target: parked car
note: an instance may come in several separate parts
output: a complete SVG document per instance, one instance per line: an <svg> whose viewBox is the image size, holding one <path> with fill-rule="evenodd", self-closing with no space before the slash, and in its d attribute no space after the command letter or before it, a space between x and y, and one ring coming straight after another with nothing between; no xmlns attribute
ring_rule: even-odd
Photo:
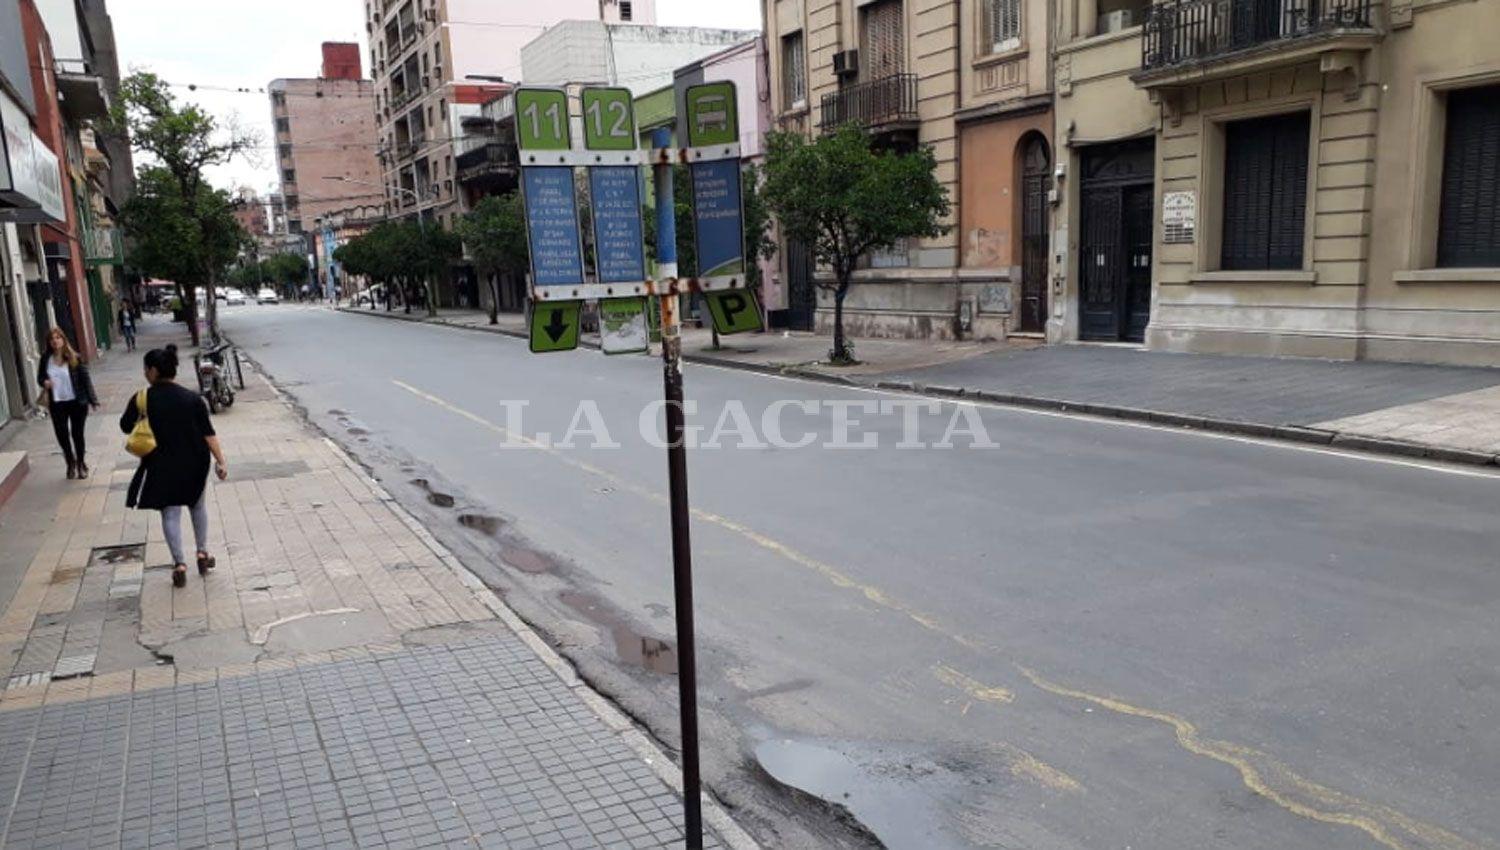
<svg viewBox="0 0 1500 850"><path fill-rule="evenodd" d="M263 288L259 290L256 299L258 304L275 304L279 303L279 298L273 289L267 288Z"/></svg>
<svg viewBox="0 0 1500 850"><path fill-rule="evenodd" d="M242 291L235 289L231 289L225 295L225 302L226 306L240 306L246 304L246 299L245 295Z"/></svg>

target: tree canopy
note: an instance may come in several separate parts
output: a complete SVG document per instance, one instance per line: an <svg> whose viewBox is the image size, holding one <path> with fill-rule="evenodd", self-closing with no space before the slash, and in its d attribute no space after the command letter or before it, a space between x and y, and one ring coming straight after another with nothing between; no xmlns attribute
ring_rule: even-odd
<svg viewBox="0 0 1500 850"><path fill-rule="evenodd" d="M166 82L148 71L136 71L121 82L121 96L115 105L107 129L128 137L133 148L147 160L138 171L137 194L122 208L122 219L133 244L130 260L145 274L178 282L189 316L195 315L196 287L205 286L209 297L207 309L211 332L217 337L217 318L212 289L236 257L245 236L233 217L228 195L207 185L204 170L250 154L258 144L257 136L232 124L225 126L195 104L178 102ZM197 323L188 322L194 341L198 342Z"/></svg>
<svg viewBox="0 0 1500 850"><path fill-rule="evenodd" d="M467 255L479 271L492 281L489 319L491 324L498 322L499 293L492 288L497 285L492 276L504 274L524 274L529 267L529 247L524 209L519 193L512 192L504 195L486 197L479 202L471 212L457 222L455 230L465 247Z"/></svg>
<svg viewBox="0 0 1500 850"><path fill-rule="evenodd" d="M874 250L891 248L903 239L940 236L948 230L943 222L952 212L946 189L935 179L936 158L928 147L904 154L874 149L868 136L859 126L849 125L810 140L798 134L774 133L769 136L763 191L766 203L786 237L808 246L817 262L832 269L835 306L834 346L830 354L835 363L853 361L843 331L843 304L859 261Z"/></svg>

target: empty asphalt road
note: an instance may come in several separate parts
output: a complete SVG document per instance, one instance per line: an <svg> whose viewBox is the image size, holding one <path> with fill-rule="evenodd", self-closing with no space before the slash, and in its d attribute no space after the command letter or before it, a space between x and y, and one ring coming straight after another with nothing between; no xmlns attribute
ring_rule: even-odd
<svg viewBox="0 0 1500 850"><path fill-rule="evenodd" d="M993 446L958 435L949 449L932 447L955 421L951 402L928 412L877 414L846 406L851 440L876 438L878 448L831 448L838 411L804 414L796 402L894 402L910 398L690 365L685 380L706 440L728 405L745 410L752 447L734 438L690 452L706 778L770 847L838 841L797 797L767 793L764 772L842 805L891 847L1158 848L1486 848L1500 845L1500 476L1473 470L997 407L971 408ZM641 409L662 394L658 360L583 352L535 356L517 339L305 308L253 306L223 310L225 328L324 429L357 456L516 608L560 645L588 676L671 743L676 729L665 454L640 436ZM539 439L604 424L612 449L585 435L562 448ZM760 427L776 402L784 439L779 447Z"/></svg>

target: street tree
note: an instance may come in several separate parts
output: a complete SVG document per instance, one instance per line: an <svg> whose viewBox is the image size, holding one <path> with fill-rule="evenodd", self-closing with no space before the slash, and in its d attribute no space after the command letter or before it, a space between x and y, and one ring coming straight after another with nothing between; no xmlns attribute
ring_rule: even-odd
<svg viewBox="0 0 1500 850"><path fill-rule="evenodd" d="M196 316L196 288L206 287L211 332L217 334L212 285L236 259L248 236L233 216L228 194L202 183L196 184L194 197L184 198L179 191L179 183L168 170L155 164L139 168L135 192L121 209L120 220L129 237L129 263L145 276L174 281L182 298L194 344L199 344Z"/></svg>
<svg viewBox="0 0 1500 850"><path fill-rule="evenodd" d="M456 230L477 270L488 281L491 297L488 311L490 324L497 324L500 298L500 281L503 276L524 275L529 267L529 247L524 209L519 193L512 192L504 195L486 197L479 202L474 209L457 223Z"/></svg>
<svg viewBox="0 0 1500 850"><path fill-rule="evenodd" d="M233 258L223 259L220 247L228 240L222 220L228 215L229 198L206 185L205 170L251 154L260 142L257 135L229 123L224 125L195 104L178 102L165 81L148 71L136 71L121 82L121 96L112 113L109 128L128 137L134 149L146 156L138 182L150 179L158 199L153 208L156 213L169 213L182 219L166 223L172 227L188 260L174 280L179 284L189 317L196 315L196 288L202 285L208 298L207 311L211 335L218 336L214 289ZM153 225L143 211L138 211L135 228L126 230L136 240ZM189 322L194 344L199 342L196 322ZM175 204L163 201L169 193L175 193Z"/></svg>
<svg viewBox="0 0 1500 850"><path fill-rule="evenodd" d="M819 285L833 292L835 309L834 337L830 360L841 365L854 362L843 328L843 307L858 263L872 251L893 247L902 239L940 236L948 230L942 221L951 214L950 198L935 176L936 161L930 147L903 154L873 149L868 135L855 125L810 140L797 133L774 133L769 136L764 189L765 202L781 229L782 235L808 246L817 262L832 269L832 282Z"/></svg>
<svg viewBox="0 0 1500 850"><path fill-rule="evenodd" d="M307 258L299 253L283 252L274 255L266 260L265 264L268 275L279 287L285 297L293 297L300 287L306 283L309 269Z"/></svg>

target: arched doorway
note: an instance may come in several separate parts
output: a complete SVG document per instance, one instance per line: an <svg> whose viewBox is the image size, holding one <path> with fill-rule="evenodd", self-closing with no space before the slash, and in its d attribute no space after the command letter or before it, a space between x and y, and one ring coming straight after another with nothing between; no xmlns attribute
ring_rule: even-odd
<svg viewBox="0 0 1500 850"><path fill-rule="evenodd" d="M1047 142L1040 133L1031 133L1021 141L1021 285L1020 328L1022 332L1039 333L1045 330L1048 310L1048 194L1051 184L1051 161Z"/></svg>

